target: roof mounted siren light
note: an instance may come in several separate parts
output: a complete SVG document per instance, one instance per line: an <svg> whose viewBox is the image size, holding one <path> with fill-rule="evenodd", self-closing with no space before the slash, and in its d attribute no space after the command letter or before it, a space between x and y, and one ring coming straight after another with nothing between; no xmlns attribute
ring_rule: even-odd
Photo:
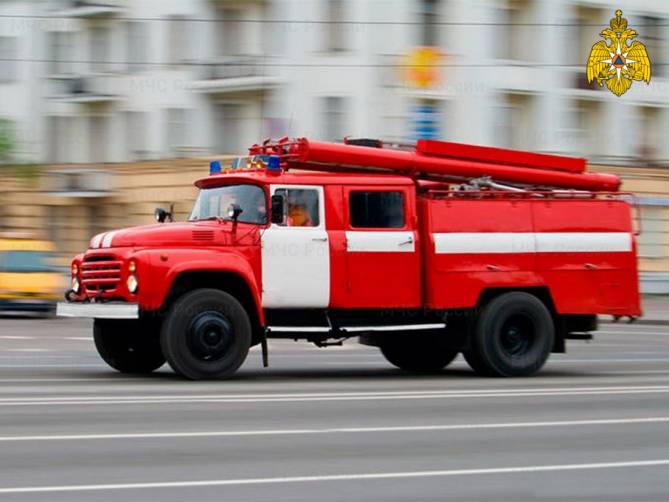
<svg viewBox="0 0 669 502"><path fill-rule="evenodd" d="M270 155L268 159L266 167L266 171L270 174L278 174L281 172L280 159L279 155Z"/></svg>
<svg viewBox="0 0 669 502"><path fill-rule="evenodd" d="M220 161L216 160L217 161L211 161L210 164L210 175L212 175L221 174L222 170L221 164Z"/></svg>

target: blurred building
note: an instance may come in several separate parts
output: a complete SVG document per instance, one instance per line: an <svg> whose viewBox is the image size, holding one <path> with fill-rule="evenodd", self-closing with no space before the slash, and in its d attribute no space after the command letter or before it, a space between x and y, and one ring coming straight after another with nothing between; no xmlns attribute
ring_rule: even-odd
<svg viewBox="0 0 669 502"><path fill-rule="evenodd" d="M587 156L591 163L627 167L621 172L628 180L643 180L643 218L654 239L643 246L644 264L669 292L669 190L661 170L651 176L628 167L669 167L669 38L669 3L661 0L620 0L615 6L605 1L505 0L3 0L0 7L0 116L14 121L17 159L46 165L54 180L39 181L40 189L64 208L44 212L51 228L66 228L74 218L82 235L115 222L114 215L126 214L111 203L128 184L125 175L157 165L156 161L236 152L266 136L302 135L334 140L350 135L409 141L422 137ZM617 7L646 44L654 66L651 86L637 82L621 99L585 80L585 64L590 48L612 16ZM168 202L169 196L151 198Z"/></svg>
<svg viewBox="0 0 669 502"><path fill-rule="evenodd" d="M655 165L669 163L669 143L660 139L669 135L669 64L669 3L659 0L621 1L616 4L647 46L654 64L652 86L638 83L621 99L586 82L584 67L590 48L614 13L608 1L509 0L217 0L4 0L0 5L0 116L14 119L21 156L39 163L104 163L189 156L195 153L230 153L268 135L309 135L331 140L349 134L401 139L430 135L458 141L586 155L593 161L612 163L644 162Z"/></svg>

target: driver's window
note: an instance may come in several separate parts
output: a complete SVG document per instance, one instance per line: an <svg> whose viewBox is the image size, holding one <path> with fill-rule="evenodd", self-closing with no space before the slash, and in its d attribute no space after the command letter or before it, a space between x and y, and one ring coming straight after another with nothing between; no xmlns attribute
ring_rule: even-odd
<svg viewBox="0 0 669 502"><path fill-rule="evenodd" d="M284 201L284 219L280 226L297 227L315 227L319 226L319 191L312 189L276 189L275 194L283 197Z"/></svg>

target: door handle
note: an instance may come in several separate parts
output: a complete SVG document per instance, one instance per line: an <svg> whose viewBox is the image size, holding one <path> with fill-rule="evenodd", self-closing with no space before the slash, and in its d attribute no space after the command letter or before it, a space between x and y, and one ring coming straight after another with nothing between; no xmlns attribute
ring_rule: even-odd
<svg viewBox="0 0 669 502"><path fill-rule="evenodd" d="M402 246L413 244L414 241L413 238L409 238L408 240L401 242L397 245Z"/></svg>
<svg viewBox="0 0 669 502"><path fill-rule="evenodd" d="M590 263L585 263L584 267L589 270L594 270L598 269L598 266L594 264Z"/></svg>
<svg viewBox="0 0 669 502"><path fill-rule="evenodd" d="M327 242L328 238L326 237L315 237L311 239L313 240L311 241L318 242Z"/></svg>

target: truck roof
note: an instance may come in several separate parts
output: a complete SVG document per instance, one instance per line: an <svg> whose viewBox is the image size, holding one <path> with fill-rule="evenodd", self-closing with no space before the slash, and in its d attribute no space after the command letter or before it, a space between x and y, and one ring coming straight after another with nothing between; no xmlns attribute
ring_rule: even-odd
<svg viewBox="0 0 669 502"><path fill-rule="evenodd" d="M209 188L231 184L248 183L261 185L278 184L311 185L345 184L350 185L382 185L407 186L415 184L413 180L405 176L382 173L351 173L302 171L298 170L284 171L274 174L263 169L258 170L249 170L229 171L199 179L194 184L199 188Z"/></svg>

